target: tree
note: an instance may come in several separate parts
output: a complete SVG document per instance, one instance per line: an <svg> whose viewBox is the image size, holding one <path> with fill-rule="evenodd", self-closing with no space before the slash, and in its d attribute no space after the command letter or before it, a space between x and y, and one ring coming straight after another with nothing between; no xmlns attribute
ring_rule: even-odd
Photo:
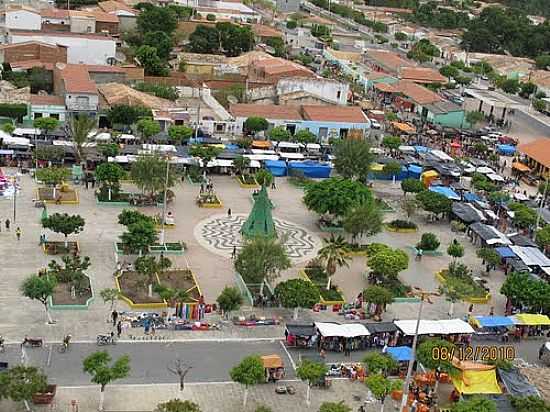
<svg viewBox="0 0 550 412"><path fill-rule="evenodd" d="M457 77L460 73L458 69L456 67L449 65L440 68L440 71L439 69L440 74L448 78L449 79Z"/></svg>
<svg viewBox="0 0 550 412"><path fill-rule="evenodd" d="M141 134L144 139L147 140L151 137L159 133L161 130L159 123L151 118L142 118L137 123L137 129Z"/></svg>
<svg viewBox="0 0 550 412"><path fill-rule="evenodd" d="M450 374L454 374L454 368L451 359L451 353L454 353L455 345L447 340L441 339L427 339L418 345L416 353L417 361L423 365L426 368L433 370L439 369L442 372ZM436 386L435 390L437 390L438 381L436 381Z"/></svg>
<svg viewBox="0 0 550 412"><path fill-rule="evenodd" d="M15 402L23 402L27 411L30 411L29 402L34 394L44 392L47 387L47 377L37 367L15 366L0 373L0 400L5 399L10 399Z"/></svg>
<svg viewBox="0 0 550 412"><path fill-rule="evenodd" d="M402 167L400 163L396 161L390 161L383 166L382 172L386 175L391 176L395 184L395 179L397 175L401 172L402 168Z"/></svg>
<svg viewBox="0 0 550 412"><path fill-rule="evenodd" d="M189 154L194 157L198 157L201 161L202 167L206 168L209 162L217 157L221 153L223 149L217 147L205 145L193 145L188 150Z"/></svg>
<svg viewBox="0 0 550 412"><path fill-rule="evenodd" d="M35 175L36 179L42 182L47 185L50 185L54 187L54 198L55 196L55 187L70 178L70 173L69 169L60 167L49 167L36 170Z"/></svg>
<svg viewBox="0 0 550 412"><path fill-rule="evenodd" d="M381 315L387 306L393 302L393 295L391 291L382 286L372 285L363 290L363 300L367 303L376 305L374 315L375 319L379 319Z"/></svg>
<svg viewBox="0 0 550 412"><path fill-rule="evenodd" d="M287 269L292 265L288 257L283 243L274 238L262 236L258 236L246 240L235 261L234 265L237 272L242 276L246 283L261 283L260 294L263 294L263 288L265 283L270 283L279 276L280 271Z"/></svg>
<svg viewBox="0 0 550 412"><path fill-rule="evenodd" d="M129 225L128 224L127 231L120 235L120 240L129 251L133 253L137 253L141 256L145 251L146 253L148 247L153 244L158 240L155 224L150 221L143 220Z"/></svg>
<svg viewBox="0 0 550 412"><path fill-rule="evenodd" d="M366 182L370 171L370 167L374 158L374 154L370 152L371 146L367 141L361 140L346 140L348 139L337 142L334 148L334 152L335 158L333 162L336 170L343 178L354 180L358 180L361 182Z"/></svg>
<svg viewBox="0 0 550 412"><path fill-rule="evenodd" d="M424 210L432 213L436 215L442 214L450 212L452 203L450 199L439 193L434 192L430 191L424 191L416 194L416 199Z"/></svg>
<svg viewBox="0 0 550 412"><path fill-rule="evenodd" d="M202 412L198 404L194 402L187 400L183 401L178 399L174 399L169 401L158 404L154 412Z"/></svg>
<svg viewBox="0 0 550 412"><path fill-rule="evenodd" d="M107 114L108 119L111 124L119 124L127 126L130 126L137 122L141 118L152 118L153 116L151 109L143 106L115 105L110 108Z"/></svg>
<svg viewBox="0 0 550 412"><path fill-rule="evenodd" d="M172 141L179 144L186 143L193 135L193 129L184 125L179 126L170 126L168 130L168 134Z"/></svg>
<svg viewBox="0 0 550 412"><path fill-rule="evenodd" d="M46 135L57 128L59 124L58 120L52 117L42 117L38 118L33 119L33 127L37 129L41 130L42 133Z"/></svg>
<svg viewBox="0 0 550 412"><path fill-rule="evenodd" d="M453 258L453 261L464 256L464 248L455 238L452 243L448 246L447 250L447 254Z"/></svg>
<svg viewBox="0 0 550 412"><path fill-rule="evenodd" d="M518 93L520 89L520 85L518 80L514 79L504 79L500 85L500 88L506 93L512 94L516 94Z"/></svg>
<svg viewBox="0 0 550 412"><path fill-rule="evenodd" d="M146 45L142 45L137 49L136 53L136 57L141 65L144 69L145 75L152 76L168 76L168 70L166 65L159 56L156 48Z"/></svg>
<svg viewBox="0 0 550 412"><path fill-rule="evenodd" d="M351 206L364 202L368 202L373 197L370 191L364 184L360 182L338 177L335 177L309 184L305 189L304 203L308 209L316 212L321 215L328 215L333 220L338 220L344 217Z"/></svg>
<svg viewBox="0 0 550 412"><path fill-rule="evenodd" d="M261 131L267 130L269 125L266 119L261 117L251 117L247 118L243 125L244 130L248 133L250 134L254 134Z"/></svg>
<svg viewBox="0 0 550 412"><path fill-rule="evenodd" d="M470 284L465 282L460 279L454 278L450 278L445 281L445 283L439 286L438 291L440 294L445 296L450 303L448 314L451 319L454 315L454 305L455 303L468 297L468 296L472 296L473 290Z"/></svg>
<svg viewBox="0 0 550 412"><path fill-rule="evenodd" d="M11 123L7 122L9 123L4 123L2 126L2 131L10 135L15 131L15 126Z"/></svg>
<svg viewBox="0 0 550 412"><path fill-rule="evenodd" d="M315 143L317 140L317 136L312 132L306 129L301 129L297 131L293 137L293 140L297 142L302 144Z"/></svg>
<svg viewBox="0 0 550 412"><path fill-rule="evenodd" d="M543 54L538 56L537 56L535 60L536 66L538 69L547 70L550 66L550 55L548 54Z"/></svg>
<svg viewBox="0 0 550 412"><path fill-rule="evenodd" d="M511 403L514 408L516 412L530 412L534 411L541 412L550 412L550 404L543 399L539 397L534 395L528 396L512 396L510 399Z"/></svg>
<svg viewBox="0 0 550 412"><path fill-rule="evenodd" d="M534 99L532 102L533 106L537 111L542 112L546 109L546 103L544 100L540 99Z"/></svg>
<svg viewBox="0 0 550 412"><path fill-rule="evenodd" d="M396 32L394 36L395 40L400 41L404 41L408 40L408 35L406 33L402 32Z"/></svg>
<svg viewBox="0 0 550 412"><path fill-rule="evenodd" d="M243 302L243 298L238 288L226 286L222 291L216 300L219 306L223 313L227 316L231 312L239 309Z"/></svg>
<svg viewBox="0 0 550 412"><path fill-rule="evenodd" d="M295 310L294 311L293 318L294 320L298 319L298 312L300 308L311 308L319 302L320 293L318 287L314 283L301 279L290 279L277 285L275 289L275 295L283 307Z"/></svg>
<svg viewBox="0 0 550 412"><path fill-rule="evenodd" d="M534 83L530 82L520 83L520 90L519 95L524 98L528 99L531 95L535 93L537 89L537 87Z"/></svg>
<svg viewBox="0 0 550 412"><path fill-rule="evenodd" d="M304 359L298 366L296 369L296 374L298 378L308 383L307 388L306 403L309 407L310 404L310 390L312 386L320 381L325 376L328 371L328 367L323 363L314 362L306 359Z"/></svg>
<svg viewBox="0 0 550 412"><path fill-rule="evenodd" d="M418 207L418 202L414 199L404 199L401 203L401 208L405 213L409 222L416 212Z"/></svg>
<svg viewBox="0 0 550 412"><path fill-rule="evenodd" d="M291 137L291 135L289 131L283 126L277 126L270 130L268 134L269 134L269 136L270 140L277 141L289 141Z"/></svg>
<svg viewBox="0 0 550 412"><path fill-rule="evenodd" d="M362 362L364 363L367 369L369 374L381 374L385 376L391 371L397 369L399 366L398 362L392 357L388 354L375 352L371 352L364 357Z"/></svg>
<svg viewBox="0 0 550 412"><path fill-rule="evenodd" d="M46 314L48 324L56 323L52 319L48 307L48 300L53 293L57 284L57 279L53 276L43 276L31 275L21 284L21 291L24 296L30 299L39 301L44 307Z"/></svg>
<svg viewBox="0 0 550 412"><path fill-rule="evenodd" d="M255 44L254 39L254 35L249 26L241 26L227 22L221 22L216 24L216 28L220 41L220 51L229 57L233 57L238 56L243 53L252 50Z"/></svg>
<svg viewBox="0 0 550 412"><path fill-rule="evenodd" d="M167 161L156 155L150 155L140 156L132 165L130 171L130 177L135 184L145 193L147 192L150 198L154 198L156 194L165 189L167 170ZM169 188L173 186L175 182L175 174L173 169L169 168L168 173L167 187Z"/></svg>
<svg viewBox="0 0 550 412"><path fill-rule="evenodd" d="M100 295L104 302L105 303L110 303L110 312L112 312L114 308L114 305L121 295L118 289L112 288L105 288L100 291Z"/></svg>
<svg viewBox="0 0 550 412"><path fill-rule="evenodd" d="M239 176L243 176L245 171L249 168L251 162L250 158L241 155L236 157L233 161L233 165L235 169L235 170Z"/></svg>
<svg viewBox="0 0 550 412"><path fill-rule="evenodd" d="M543 227L543 228L536 231L535 240L535 241L540 248L546 249L550 244L550 225L547 225Z"/></svg>
<svg viewBox="0 0 550 412"><path fill-rule="evenodd" d="M140 275L141 280L140 281L143 285L147 285L148 291L148 296L152 297L153 288L153 284L156 281L155 276L157 274L161 271L161 261L157 262L156 258L153 256L140 256L135 262L135 269ZM156 290L158 294L163 294L162 298L170 300L175 297L176 293L168 288L161 287L163 288L160 290ZM168 266L172 265L168 258ZM163 291L168 293L162 293Z"/></svg>
<svg viewBox="0 0 550 412"><path fill-rule="evenodd" d="M537 213L532 209L525 205L521 203L512 203L507 206L514 212L513 222L516 226L522 229L527 229L535 225L537 220Z"/></svg>
<svg viewBox="0 0 550 412"><path fill-rule="evenodd" d="M352 412L352 409L348 406L342 401L340 402L323 402L320 406L319 412Z"/></svg>
<svg viewBox="0 0 550 412"><path fill-rule="evenodd" d="M192 366L185 364L182 359L178 358L171 364L166 367L172 373L178 376L179 380L179 385L180 395L184 388L185 378L189 372L192 368Z"/></svg>
<svg viewBox="0 0 550 412"><path fill-rule="evenodd" d="M451 412L497 412L497 409L495 401L480 396L476 396L468 399L469 400L463 400L458 402L451 407Z"/></svg>
<svg viewBox="0 0 550 412"><path fill-rule="evenodd" d="M398 150L402 143L400 137L396 136L387 136L383 138L382 142L382 146L390 150L392 153Z"/></svg>
<svg viewBox="0 0 550 412"><path fill-rule="evenodd" d="M127 377L130 371L130 358L126 355L119 357L111 366L112 358L106 351L92 353L83 360L83 371L91 375L91 382L100 385L100 392L99 411L103 411L104 395L106 386L113 381Z"/></svg>
<svg viewBox="0 0 550 412"><path fill-rule="evenodd" d="M326 289L329 290L331 283L331 279L338 267L349 267L349 263L350 258L347 243L341 235L335 237L332 233L330 239L323 238L323 245L318 252L318 257L325 262L327 275L328 275L328 280Z"/></svg>
<svg viewBox="0 0 550 412"><path fill-rule="evenodd" d="M483 112L477 111L470 111L466 113L465 119L468 124L473 128L475 128L477 124L478 124L483 121L485 117Z"/></svg>
<svg viewBox="0 0 550 412"><path fill-rule="evenodd" d="M265 169L259 169L255 174L255 179L257 183L261 186L266 188L270 186L273 180L273 176L269 170Z"/></svg>
<svg viewBox="0 0 550 412"><path fill-rule="evenodd" d="M261 383L265 379L263 363L260 357L255 355L251 355L246 357L236 366L230 370L230 376L232 380L244 386L245 388L243 400L243 409L246 408L249 387Z"/></svg>
<svg viewBox="0 0 550 412"><path fill-rule="evenodd" d="M210 54L218 53L220 45L219 39L219 35L218 31L215 27L211 27L203 25L198 25L193 33L189 37L189 47L190 51L195 53Z"/></svg>
<svg viewBox="0 0 550 412"><path fill-rule="evenodd" d="M118 223L122 225L126 226L143 221L154 223L154 219L136 210L130 209L124 209L118 216Z"/></svg>
<svg viewBox="0 0 550 412"><path fill-rule="evenodd" d="M523 310L528 313L547 313L550 309L550 285L543 280L539 280L533 279L528 273L512 273L507 276L505 281L501 287L500 293L507 297L507 313L511 312L512 306Z"/></svg>
<svg viewBox="0 0 550 412"><path fill-rule="evenodd" d="M171 50L173 46L173 42L171 36L165 32L160 30L158 31L145 33L143 40L143 44L155 48L157 52L158 57L162 60L168 60Z"/></svg>
<svg viewBox="0 0 550 412"><path fill-rule="evenodd" d="M408 255L401 250L388 248L390 249L380 251L373 256L369 257L367 264L379 280L385 281L397 278L399 272L407 269L408 265Z"/></svg>
<svg viewBox="0 0 550 412"><path fill-rule="evenodd" d="M109 157L114 157L119 155L120 151L120 150L119 146L115 143L106 143L108 144L103 144L97 145L98 149L105 158L105 161L107 161ZM97 176L97 168L96 170L96 178Z"/></svg>
<svg viewBox="0 0 550 412"><path fill-rule="evenodd" d="M96 126L96 119L87 115L82 114L77 117L73 116L69 122L69 134L75 146L75 154L77 162L79 163L86 160L86 153L84 149L84 145L89 139L89 135Z"/></svg>
<svg viewBox="0 0 550 412"><path fill-rule="evenodd" d="M61 214L59 213L55 213L43 219L42 220L42 226L47 229L49 229L57 233L62 233L65 237L65 248L68 248L68 235L72 234L76 234L80 233L83 229L85 222L83 218L79 215L69 215L66 213Z"/></svg>
<svg viewBox="0 0 550 412"><path fill-rule="evenodd" d="M149 7L140 13L137 20L137 28L140 33L145 34L153 32L161 31L169 35L173 33L177 26L177 20L175 14L171 9L163 7L153 6L154 7Z"/></svg>
<svg viewBox="0 0 550 412"><path fill-rule="evenodd" d="M374 374L369 376L365 379L365 383L375 398L381 402L381 411L384 412L384 402L386 398L392 391L401 389L402 384L402 380L390 380L382 375L378 374Z"/></svg>
<svg viewBox="0 0 550 412"><path fill-rule="evenodd" d="M102 185L102 189L106 189L108 192L108 199L111 200L112 198L112 193L118 193L120 186L119 182L127 174L124 170L119 164L107 162L108 163L101 163L96 169L95 174L96 178Z"/></svg>
<svg viewBox="0 0 550 412"><path fill-rule="evenodd" d="M420 180L413 178L406 178L401 181L401 188L406 196L407 193L417 193L421 192L425 190L424 184Z"/></svg>
<svg viewBox="0 0 550 412"><path fill-rule="evenodd" d="M500 264L501 260L500 256L496 250L492 248L482 248L477 250L476 254L477 254L478 258L482 259L483 263L486 265L486 269L487 275L491 268L496 268L496 266Z"/></svg>
<svg viewBox="0 0 550 412"><path fill-rule="evenodd" d="M420 242L416 245L416 248L421 249L425 251L435 251L440 246L440 242L435 234L428 232L422 234Z"/></svg>
<svg viewBox="0 0 550 412"><path fill-rule="evenodd" d="M352 242L355 242L357 237L372 236L380 232L383 226L383 215L379 206L372 200L363 202L351 207L346 214L343 221L343 227L346 232L352 235Z"/></svg>

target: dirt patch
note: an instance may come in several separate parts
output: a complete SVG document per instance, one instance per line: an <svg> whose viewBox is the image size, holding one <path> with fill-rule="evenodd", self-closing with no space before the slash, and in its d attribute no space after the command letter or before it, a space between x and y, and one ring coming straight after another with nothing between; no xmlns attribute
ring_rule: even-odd
<svg viewBox="0 0 550 412"><path fill-rule="evenodd" d="M197 300L200 298L199 293L194 280L190 271L180 270L168 270L159 275L160 280L162 285L175 289L182 289L188 291L191 298Z"/></svg>
<svg viewBox="0 0 550 412"><path fill-rule="evenodd" d="M63 283L58 283L52 295L52 301L54 305L85 305L92 296L90 281L91 280L87 279L87 285L85 290L79 294L78 292L73 300L71 293L71 288L69 284Z"/></svg>
<svg viewBox="0 0 550 412"><path fill-rule="evenodd" d="M67 191L62 191L58 188L55 192L57 198L61 201L77 201L77 196L75 190L71 189ZM42 187L38 189L39 200L56 200L53 195L54 193L53 188Z"/></svg>
<svg viewBox="0 0 550 412"><path fill-rule="evenodd" d="M143 303L163 303L163 301L157 293L153 292L152 298L148 296L148 286L144 287L139 281L139 274L134 271L125 271L118 279L122 294L128 298L134 303L140 304Z"/></svg>
<svg viewBox="0 0 550 412"><path fill-rule="evenodd" d="M67 254L72 253L78 250L77 242L72 241L68 242L67 248L65 246L65 242L61 241L47 241L45 247L46 253L50 255L63 254Z"/></svg>

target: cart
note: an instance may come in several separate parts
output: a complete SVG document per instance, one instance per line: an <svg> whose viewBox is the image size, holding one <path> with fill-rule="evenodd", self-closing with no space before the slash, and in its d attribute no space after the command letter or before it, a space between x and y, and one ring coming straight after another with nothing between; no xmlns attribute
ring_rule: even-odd
<svg viewBox="0 0 550 412"><path fill-rule="evenodd" d="M272 355L261 356L262 363L265 371L265 379L266 383L271 381L272 382L276 382L281 379L283 379L285 375L285 371L283 361L279 355L272 354Z"/></svg>
<svg viewBox="0 0 550 412"><path fill-rule="evenodd" d="M46 390L43 392L38 392L32 395L32 400L33 404L38 405L46 405L52 403L53 400L56 394L56 391L57 385L47 385Z"/></svg>

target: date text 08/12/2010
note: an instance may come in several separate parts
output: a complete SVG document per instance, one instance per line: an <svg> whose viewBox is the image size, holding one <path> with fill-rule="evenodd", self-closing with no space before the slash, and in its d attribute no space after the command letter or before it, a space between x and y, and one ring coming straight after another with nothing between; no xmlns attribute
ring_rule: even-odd
<svg viewBox="0 0 550 412"><path fill-rule="evenodd" d="M433 360L442 361L451 361L455 358L460 361L494 361L501 360L512 361L516 358L515 347L511 346L479 345L480 346L451 347L437 346L432 349L432 356Z"/></svg>

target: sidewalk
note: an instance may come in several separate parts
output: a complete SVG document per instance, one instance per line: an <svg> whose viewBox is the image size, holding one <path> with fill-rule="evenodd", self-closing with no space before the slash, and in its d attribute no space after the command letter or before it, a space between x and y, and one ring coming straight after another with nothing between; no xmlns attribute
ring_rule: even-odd
<svg viewBox="0 0 550 412"><path fill-rule="evenodd" d="M311 406L305 404L306 386L302 381L281 382L293 386L297 389L296 395L280 395L275 393L275 384L262 384L249 389L247 408L242 408L243 386L230 382L224 382L208 384L186 384L181 399L189 399L199 404L203 412L253 412L258 405L266 405L276 412L317 412L324 401L338 402L342 400L355 411L360 405L360 401L353 401L354 395L364 399L367 390L364 384L347 380L336 380L330 389L311 389ZM106 412L152 412L158 403L177 398L179 394L178 384L162 384L160 385L111 385L106 387L104 408ZM99 387L95 385L83 387L68 387L58 388L54 406L36 407L32 408L37 412L73 412L70 401L77 400L79 412L96 412L99 401ZM0 411L20 412L24 410L23 406L0 401ZM394 402L388 399L385 406L386 411L395 411ZM380 411L380 404L374 401L367 410L372 411Z"/></svg>

